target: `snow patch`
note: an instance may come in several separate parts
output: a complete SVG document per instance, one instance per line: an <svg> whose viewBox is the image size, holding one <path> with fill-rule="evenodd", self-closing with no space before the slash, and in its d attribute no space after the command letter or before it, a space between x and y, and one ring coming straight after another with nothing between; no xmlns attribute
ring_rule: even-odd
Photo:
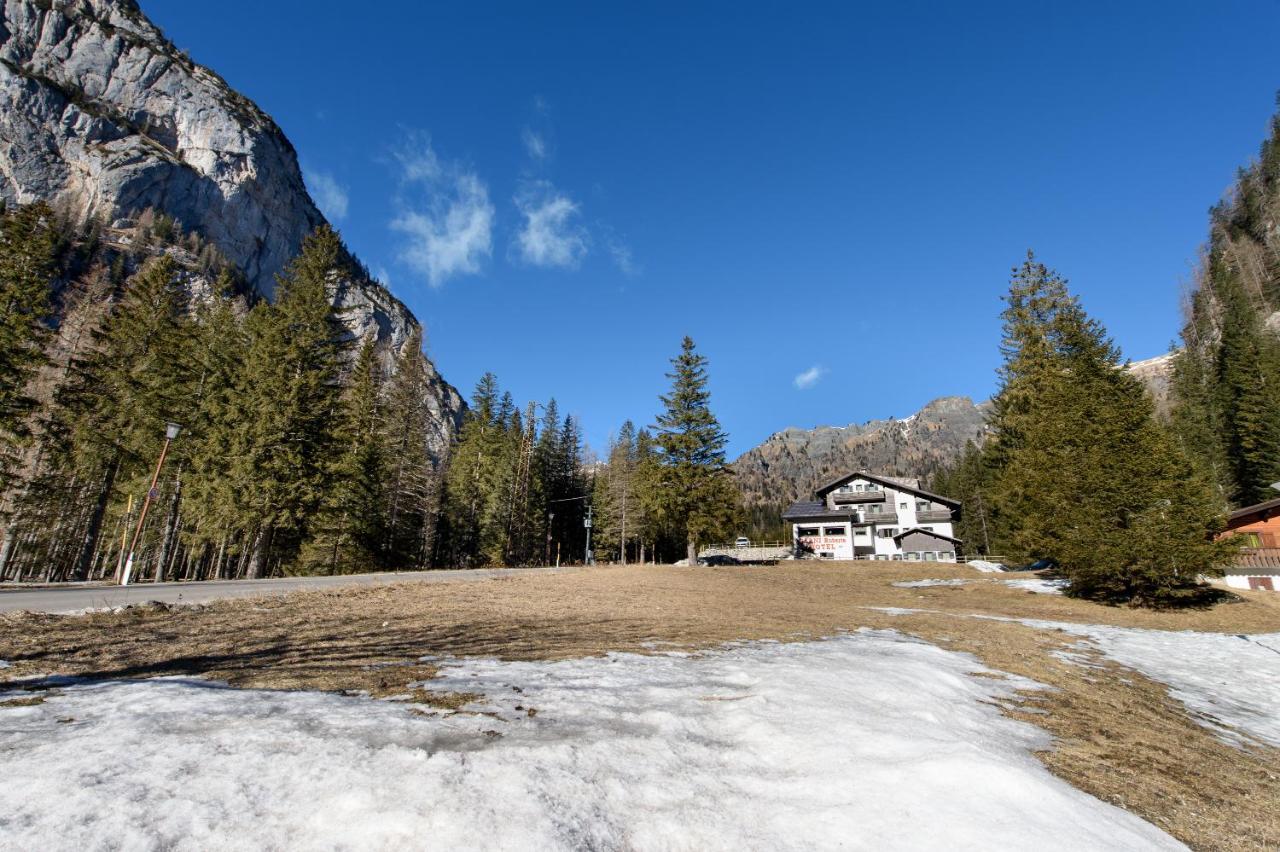
<svg viewBox="0 0 1280 852"><path fill-rule="evenodd" d="M965 584L969 581L962 579L926 579L924 580L893 582L891 586L902 588L917 588L941 586L960 586Z"/></svg>
<svg viewBox="0 0 1280 852"><path fill-rule="evenodd" d="M984 573L997 573L1006 571L1004 564L983 560L969 560L964 563L974 569Z"/></svg>
<svg viewBox="0 0 1280 852"><path fill-rule="evenodd" d="M1030 579L1007 580L1003 581L1005 585L1015 588L1019 588L1034 593L1059 595L1063 594L1063 590L1069 585L1069 581L1061 579L1028 578Z"/></svg>
<svg viewBox="0 0 1280 852"><path fill-rule="evenodd" d="M5 709L0 734L6 781L0 788L6 844L39 849L128 848L813 849L847 845L867 849L1181 849L1180 844L1135 816L1087 795L1050 774L1030 752L1050 745L1050 736L1032 725L1004 717L995 705L1036 684L1019 677L971 677L986 670L972 658L888 631L865 631L811 643L745 643L702 655L623 655L555 662L454 661L430 687L480 693L476 707L496 714L420 715L401 704L318 693L238 690L184 678L71 684L36 706Z"/></svg>
<svg viewBox="0 0 1280 852"><path fill-rule="evenodd" d="M1086 647L1093 647L1109 658L1168 686L1172 696L1187 707L1194 719L1228 743L1242 745L1251 737L1280 748L1280 647L1280 634L1254 635L1164 631L1031 620L1022 622L1035 627L1058 630L1084 638Z"/></svg>

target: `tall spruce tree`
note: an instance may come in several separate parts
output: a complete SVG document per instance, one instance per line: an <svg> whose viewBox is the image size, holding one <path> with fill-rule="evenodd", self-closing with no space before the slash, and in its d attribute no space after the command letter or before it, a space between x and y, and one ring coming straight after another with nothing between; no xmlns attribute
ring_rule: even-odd
<svg viewBox="0 0 1280 852"><path fill-rule="evenodd" d="M307 572L333 574L377 570L385 537L384 494L387 460L382 441L382 378L375 336L369 336L362 345L343 394L333 438L335 456L326 474L330 484L315 515L308 523L309 538L300 561Z"/></svg>
<svg viewBox="0 0 1280 852"><path fill-rule="evenodd" d="M385 522L384 560L388 566L396 568L421 568L431 559L436 532L439 497L439 477L428 451L429 429L434 416L430 408L430 382L422 352L422 333L415 328L397 356L395 370L388 384L381 428L381 441L386 453Z"/></svg>
<svg viewBox="0 0 1280 852"><path fill-rule="evenodd" d="M1017 553L1056 559L1070 579L1070 594L1089 598L1160 606L1176 602L1196 583L1198 575L1218 573L1228 547L1210 541L1220 518L1213 492L1154 416L1153 404L1140 383L1120 367L1120 355L1100 324L1087 316L1063 280L1031 257L1014 274L1004 318L1004 368L993 420L993 460L999 516Z"/></svg>
<svg viewBox="0 0 1280 852"><path fill-rule="evenodd" d="M198 379L190 359L192 329L186 296L174 261L166 254L150 260L126 283L122 297L95 335L94 349L72 365L72 375L60 391L54 410L55 431L64 436L62 464L70 464L79 480L90 484L88 518L73 575L86 576L97 547L102 521L114 499L119 509L131 494L135 502L143 500L165 436L167 421L182 422L195 402ZM154 552L155 527L149 527L138 551ZM174 452L177 457L185 450L179 445Z"/></svg>
<svg viewBox="0 0 1280 852"><path fill-rule="evenodd" d="M45 348L50 334L45 322L50 313L57 254L52 211L44 204L35 204L0 215L0 531L0 578L4 575L16 538L16 508L28 488L29 472L23 470L22 453L31 436L29 420L37 404L28 389L39 367L46 362Z"/></svg>
<svg viewBox="0 0 1280 852"><path fill-rule="evenodd" d="M1270 484L1280 479L1280 341L1263 329L1260 314L1235 278L1227 277L1217 291L1223 304L1221 337L1216 368L1217 404L1224 430L1227 465L1233 486L1232 498L1238 505L1257 503L1276 495Z"/></svg>
<svg viewBox="0 0 1280 852"><path fill-rule="evenodd" d="M486 555L486 544L492 545L494 535L487 525L491 519L490 509L496 490L497 474L502 448L502 435L498 424L499 408L499 389L496 377L487 372L478 382L451 455L445 479L446 508L449 539L449 564L468 566L482 561Z"/></svg>
<svg viewBox="0 0 1280 852"><path fill-rule="evenodd" d="M12 484L19 445L29 435L28 418L36 404L27 389L37 370L46 360L45 349L50 333L45 321L51 313L52 286L56 268L55 226L52 212L45 204L34 204L0 214L0 481ZM3 517L5 489L0 486L0 517Z"/></svg>
<svg viewBox="0 0 1280 852"><path fill-rule="evenodd" d="M305 239L300 253L277 280L277 302L255 306L247 320L249 343L244 373L236 393L233 419L240 424L231 446L230 470L236 502L253 527L247 577L263 576L272 553L277 553L284 564L290 564L308 525L331 484L332 462L336 454L335 429L339 397L339 379L344 333L330 299L329 284L344 268L349 259L335 232L323 225Z"/></svg>
<svg viewBox="0 0 1280 852"><path fill-rule="evenodd" d="M595 514L594 529L598 549L614 553L620 563L627 564L629 542L636 537L638 517L636 487L636 428L630 420L624 422L617 435L610 441L607 462L596 475L592 502Z"/></svg>
<svg viewBox="0 0 1280 852"><path fill-rule="evenodd" d="M243 318L244 306L229 296L230 280L226 275L220 277L215 298L199 308L193 347L199 387L198 400L189 415L184 442L188 448L188 465L183 498L192 521L184 535L188 545L209 549L213 578L222 578L231 575L226 566L228 557L238 549L253 520L238 504L234 478L228 475L228 464L242 423L238 419L243 413L236 396L244 381L243 373L249 368L244 354L250 344Z"/></svg>
<svg viewBox="0 0 1280 852"><path fill-rule="evenodd" d="M656 442L660 450L661 464L658 487L655 493L657 512L683 535L689 564L696 565L698 544L727 529L737 515L739 498L726 463L725 452L727 438L710 408L710 394L707 388L707 359L696 351L693 339L687 336L682 340L681 353L672 360L673 370L666 375L672 382L671 391L660 398L665 410L657 418Z"/></svg>

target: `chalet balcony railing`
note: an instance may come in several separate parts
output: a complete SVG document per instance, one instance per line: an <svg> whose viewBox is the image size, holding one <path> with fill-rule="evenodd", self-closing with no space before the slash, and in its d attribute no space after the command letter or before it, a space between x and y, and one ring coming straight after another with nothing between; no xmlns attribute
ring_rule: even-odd
<svg viewBox="0 0 1280 852"><path fill-rule="evenodd" d="M866 512L861 514L859 523L893 524L898 522L898 516L896 512Z"/></svg>
<svg viewBox="0 0 1280 852"><path fill-rule="evenodd" d="M865 491L833 492L833 499L836 504L844 504L870 502L879 502L885 500L885 493L881 490Z"/></svg>
<svg viewBox="0 0 1280 852"><path fill-rule="evenodd" d="M917 510L916 517L918 522L944 522L952 520L952 511L944 509L940 510L936 509L928 510Z"/></svg>
<svg viewBox="0 0 1280 852"><path fill-rule="evenodd" d="M1257 548L1244 548L1238 553L1234 562L1235 567L1244 568L1280 568L1280 547L1259 547Z"/></svg>

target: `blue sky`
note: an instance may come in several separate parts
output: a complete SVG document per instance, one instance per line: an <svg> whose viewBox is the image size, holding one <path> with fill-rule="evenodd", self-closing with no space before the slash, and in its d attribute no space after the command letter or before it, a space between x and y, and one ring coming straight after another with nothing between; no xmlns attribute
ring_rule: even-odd
<svg viewBox="0 0 1280 852"><path fill-rule="evenodd" d="M294 143L314 194L354 250L426 324L429 355L465 395L488 369L521 401L556 396L598 450L624 419L652 423L669 360L688 333L711 360L713 403L737 455L780 429L908 415L937 395L989 396L997 364L998 316L1009 270L1029 248L1062 273L1133 360L1163 353L1178 331L1180 297L1205 234L1207 212L1262 141L1280 83L1280 5L1270 2L868 4L350 3L143 0L144 9L176 43L269 111Z"/></svg>

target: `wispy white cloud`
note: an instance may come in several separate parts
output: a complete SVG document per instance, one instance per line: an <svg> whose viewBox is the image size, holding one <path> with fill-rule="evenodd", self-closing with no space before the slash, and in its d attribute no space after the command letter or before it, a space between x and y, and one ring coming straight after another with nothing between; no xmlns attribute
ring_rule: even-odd
<svg viewBox="0 0 1280 852"><path fill-rule="evenodd" d="M343 186L329 173L303 168L304 181L316 204L329 220L337 222L346 217L349 205L349 197L347 189Z"/></svg>
<svg viewBox="0 0 1280 852"><path fill-rule="evenodd" d="M612 240L608 243L608 249L615 264L622 273L628 276L635 276L640 274L640 268L635 261L631 248L627 244Z"/></svg>
<svg viewBox="0 0 1280 852"><path fill-rule="evenodd" d="M612 226L604 222L597 221L593 226L596 233L600 235L603 244L615 266L627 277L634 277L642 274L642 269L635 259L634 254L628 242L623 239Z"/></svg>
<svg viewBox="0 0 1280 852"><path fill-rule="evenodd" d="M528 156L536 162L541 162L548 158L549 152L548 144L544 135L525 127L522 131L521 138Z"/></svg>
<svg viewBox="0 0 1280 852"><path fill-rule="evenodd" d="M523 219L513 246L519 259L530 265L546 267L577 268L589 250L589 238L586 228L579 223L580 211L579 205L546 181L530 181L525 184L515 197L516 206Z"/></svg>
<svg viewBox="0 0 1280 852"><path fill-rule="evenodd" d="M396 154L401 179L407 190L403 210L389 226L406 237L399 257L410 267L426 276L431 286L437 287L453 276L479 273L485 260L491 256L495 209L489 198L487 187L477 174L458 165L442 162L425 134L412 137Z"/></svg>
<svg viewBox="0 0 1280 852"><path fill-rule="evenodd" d="M385 266L379 266L374 272L373 277L378 281L388 288L390 288L392 281L391 277Z"/></svg>
<svg viewBox="0 0 1280 852"><path fill-rule="evenodd" d="M826 373L828 371L819 365L815 365L796 375L793 381L796 388L800 390L806 390L815 386Z"/></svg>

